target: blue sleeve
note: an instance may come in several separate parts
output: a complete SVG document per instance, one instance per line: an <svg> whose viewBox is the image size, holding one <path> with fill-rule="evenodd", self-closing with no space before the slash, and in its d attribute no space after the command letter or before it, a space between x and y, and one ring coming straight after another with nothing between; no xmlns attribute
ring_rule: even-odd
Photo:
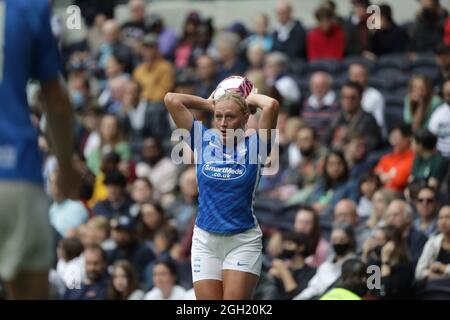
<svg viewBox="0 0 450 320"><path fill-rule="evenodd" d="M50 10L48 1L44 0L45 1L39 1L36 5L35 19L33 25L35 32L35 37L34 41L35 47L35 55L34 77L41 81L45 81L57 79L60 71L60 58L56 41L51 30L50 19Z"/></svg>
<svg viewBox="0 0 450 320"><path fill-rule="evenodd" d="M206 127L203 126L202 122L197 120L194 118L192 126L190 130L189 144L190 148L194 151L196 149L198 150L201 145L203 141L203 134L205 130L206 132Z"/></svg>

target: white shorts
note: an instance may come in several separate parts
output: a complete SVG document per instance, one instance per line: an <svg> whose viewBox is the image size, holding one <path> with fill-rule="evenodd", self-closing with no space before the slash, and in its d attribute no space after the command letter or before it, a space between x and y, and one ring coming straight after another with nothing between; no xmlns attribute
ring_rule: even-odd
<svg viewBox="0 0 450 320"><path fill-rule="evenodd" d="M195 225L192 242L191 259L193 282L201 280L222 280L222 270L233 270L251 273L259 276L261 272L262 262L262 232L259 226L257 226L244 232L232 235L224 235L211 233L196 226Z"/></svg>
<svg viewBox="0 0 450 320"><path fill-rule="evenodd" d="M11 181L0 181L0 278L5 281L12 281L19 272L36 271L44 271L50 269L53 259L52 247L53 239L53 234L49 222L48 212L49 204L48 199L42 186L30 183Z"/></svg>

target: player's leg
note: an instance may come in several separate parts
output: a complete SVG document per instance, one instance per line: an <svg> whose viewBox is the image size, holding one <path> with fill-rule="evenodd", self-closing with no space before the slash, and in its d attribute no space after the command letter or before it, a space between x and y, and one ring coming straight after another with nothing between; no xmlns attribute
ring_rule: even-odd
<svg viewBox="0 0 450 320"><path fill-rule="evenodd" d="M253 294L255 289L258 282L259 276L251 273L233 270L223 270L223 300L247 300L252 299Z"/></svg>
<svg viewBox="0 0 450 320"><path fill-rule="evenodd" d="M222 281L216 280L207 279L205 280L201 280L194 282L194 287L195 295L197 300L223 300L223 290Z"/></svg>
<svg viewBox="0 0 450 320"><path fill-rule="evenodd" d="M43 271L39 271L21 272L15 277L15 279L7 283L6 284L6 299L23 300L30 300L32 299L45 300L49 298L49 290L48 269Z"/></svg>

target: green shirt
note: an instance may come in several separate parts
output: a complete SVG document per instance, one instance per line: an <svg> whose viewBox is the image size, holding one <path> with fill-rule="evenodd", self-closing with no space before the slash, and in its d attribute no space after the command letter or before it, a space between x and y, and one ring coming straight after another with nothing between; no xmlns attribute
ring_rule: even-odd
<svg viewBox="0 0 450 320"><path fill-rule="evenodd" d="M322 296L319 300L362 300L362 298L350 291L346 289L342 288L333 288Z"/></svg>
<svg viewBox="0 0 450 320"><path fill-rule="evenodd" d="M442 157L437 151L431 158L427 159L421 157L416 155L413 165L412 172L414 179L422 179L426 180L432 177L433 178L437 179L440 183L444 178L447 172L449 163L446 159Z"/></svg>
<svg viewBox="0 0 450 320"><path fill-rule="evenodd" d="M443 103L442 99L438 96L434 94L429 105L427 109L427 112L423 120L423 122L421 126L423 128L427 128L428 124L430 118L432 113ZM405 100L403 116L404 122L407 124L412 124L413 120L413 117L411 113L411 109L409 99L409 95L405 97Z"/></svg>
<svg viewBox="0 0 450 320"><path fill-rule="evenodd" d="M100 147L95 149L88 155L87 161L87 165L90 170L96 175L100 174L101 152ZM120 142L114 146L114 152L118 154L121 160L129 160L131 156L131 152L129 146L127 142Z"/></svg>

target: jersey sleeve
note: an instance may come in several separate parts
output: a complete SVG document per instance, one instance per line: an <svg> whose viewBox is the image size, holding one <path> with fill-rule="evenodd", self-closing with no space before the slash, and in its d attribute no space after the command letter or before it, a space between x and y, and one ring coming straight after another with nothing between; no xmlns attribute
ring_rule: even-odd
<svg viewBox="0 0 450 320"><path fill-rule="evenodd" d="M199 150L201 147L203 140L203 134L207 127L203 126L202 122L197 120L194 117L192 126L190 130L189 143L189 145L192 151Z"/></svg>
<svg viewBox="0 0 450 320"><path fill-rule="evenodd" d="M60 58L56 41L52 33L50 22L50 9L48 1L38 1L34 10L36 10L34 18L33 25L35 32L35 37L34 41L35 47L35 54L34 77L41 81L56 80L60 72Z"/></svg>

